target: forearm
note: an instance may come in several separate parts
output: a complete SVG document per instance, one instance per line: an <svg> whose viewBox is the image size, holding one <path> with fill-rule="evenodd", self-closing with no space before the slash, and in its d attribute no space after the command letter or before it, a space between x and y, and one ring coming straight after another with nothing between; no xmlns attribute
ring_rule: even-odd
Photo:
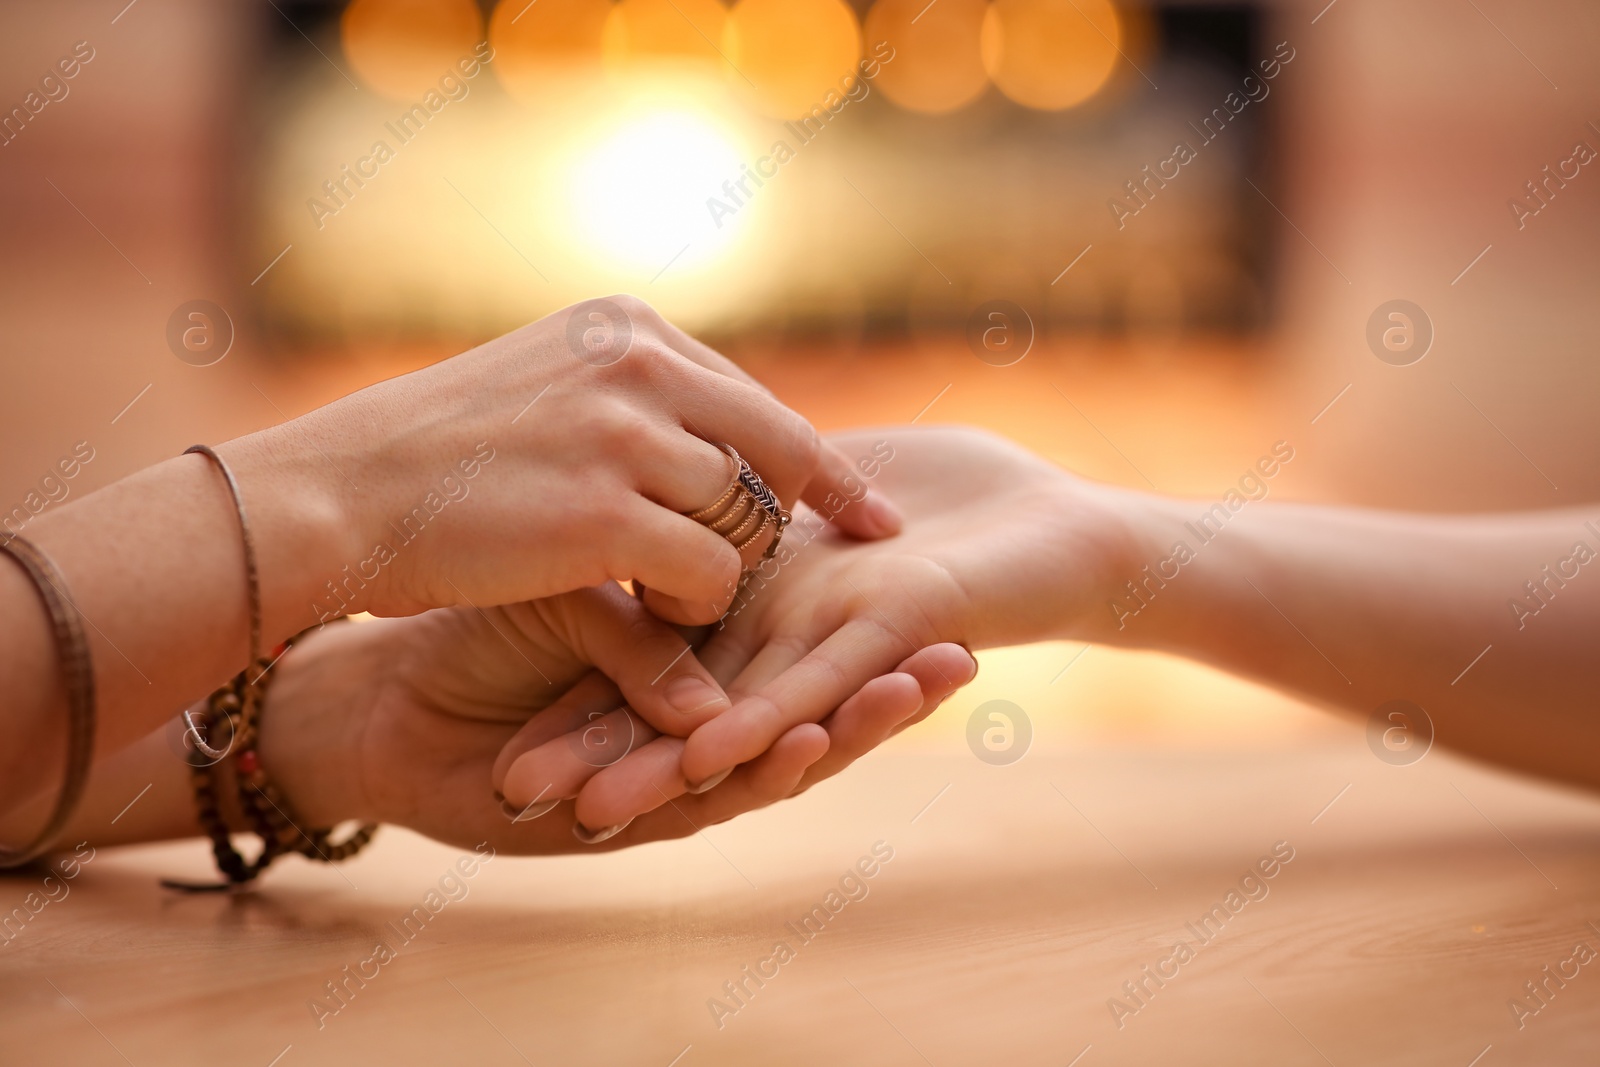
<svg viewBox="0 0 1600 1067"><path fill-rule="evenodd" d="M1574 557L1594 558L1600 537L1586 522L1600 523L1600 509L1494 516L1427 516L1257 502L1201 525L1205 503L1140 497L1136 507L1134 563L1098 612L1090 611L1085 636L1115 644L1173 651L1362 715L1395 698L1412 701L1428 711L1440 742L1486 759L1592 786L1600 785L1600 773L1590 756L1600 738L1600 719L1591 712L1592 695L1600 686L1600 659L1592 651L1600 626L1600 575Z"/></svg>
<svg viewBox="0 0 1600 1067"><path fill-rule="evenodd" d="M104 757L145 735L245 665L247 655L247 594L243 551L237 516L221 476L204 456L186 455L157 465L33 521L25 532L55 563L82 618L95 670L97 701L96 757ZM319 585L337 574L344 537L328 472L314 469L315 453L286 439L287 427L222 446L244 490L260 566L265 648L317 620L309 608ZM8 755L0 765L0 810L57 785L66 718L65 696L44 610L27 576L9 560L0 562L0 691L7 695L0 725Z"/></svg>
<svg viewBox="0 0 1600 1067"><path fill-rule="evenodd" d="M276 665L261 714L257 755L301 826L311 829L366 816L356 773L360 702L370 698L381 648L355 640L354 627L347 624L306 639ZM85 839L97 847L200 836L190 768L180 754L181 731L172 715L163 725L95 765L75 815L58 840L57 847L68 848ZM0 817L0 840L18 840L45 819L54 796L44 795ZM235 832L252 829L237 803L231 758L219 763L222 781L217 794L220 815Z"/></svg>

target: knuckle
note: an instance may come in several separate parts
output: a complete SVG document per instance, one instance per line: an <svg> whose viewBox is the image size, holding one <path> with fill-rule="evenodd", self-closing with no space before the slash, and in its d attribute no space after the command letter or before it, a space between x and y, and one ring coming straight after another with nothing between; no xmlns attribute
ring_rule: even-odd
<svg viewBox="0 0 1600 1067"><path fill-rule="evenodd" d="M647 335L636 334L626 357L603 368L601 381L628 389L636 388L641 385L653 385L657 387L667 379L667 374L679 357L670 347Z"/></svg>
<svg viewBox="0 0 1600 1067"><path fill-rule="evenodd" d="M610 400L597 405L582 423L582 430L589 440L614 455L631 455L651 428L651 421L636 405L620 400Z"/></svg>
<svg viewBox="0 0 1600 1067"><path fill-rule="evenodd" d="M814 650L814 643L806 638L802 633L773 635L768 645L782 662L798 662Z"/></svg>
<svg viewBox="0 0 1600 1067"><path fill-rule="evenodd" d="M814 470L818 465L822 451L822 440L816 428L808 421L796 414L795 425L794 454L799 464L807 471Z"/></svg>
<svg viewBox="0 0 1600 1067"><path fill-rule="evenodd" d="M635 295L627 293L618 293L604 298L624 312L634 325L653 328L659 325L662 320L660 314L645 300Z"/></svg>
<svg viewBox="0 0 1600 1067"><path fill-rule="evenodd" d="M860 679L855 679L835 659L823 652L816 652L810 657L813 669L818 675L819 688L829 689L838 692L846 692L858 687Z"/></svg>
<svg viewBox="0 0 1600 1067"><path fill-rule="evenodd" d="M775 738L784 725L784 716L781 707L769 697L757 694L745 699L742 703L741 713L746 726L753 727L756 733L760 735L765 742L768 737Z"/></svg>
<svg viewBox="0 0 1600 1067"><path fill-rule="evenodd" d="M822 453L821 438L812 424L775 400L770 400L771 408L767 421L778 446L784 468L769 473L773 481L782 484L784 497L795 497L817 469Z"/></svg>
<svg viewBox="0 0 1600 1067"><path fill-rule="evenodd" d="M742 563L737 551L724 539L701 527L697 529L686 528L689 536L685 543L688 551L681 562L685 575L699 585L703 585L709 598L728 597L736 590L742 571Z"/></svg>
<svg viewBox="0 0 1600 1067"><path fill-rule="evenodd" d="M642 314L651 310L650 305L643 299L633 294L619 292L603 298L630 313L637 312Z"/></svg>
<svg viewBox="0 0 1600 1067"><path fill-rule="evenodd" d="M635 357L633 371L652 380L658 380L682 358L671 347L652 337L643 337L636 340L633 353Z"/></svg>
<svg viewBox="0 0 1600 1067"><path fill-rule="evenodd" d="M663 643L678 644L682 642L672 640L670 633L665 625L640 607L638 610L630 611L629 616L623 623L622 634L628 647L643 649Z"/></svg>

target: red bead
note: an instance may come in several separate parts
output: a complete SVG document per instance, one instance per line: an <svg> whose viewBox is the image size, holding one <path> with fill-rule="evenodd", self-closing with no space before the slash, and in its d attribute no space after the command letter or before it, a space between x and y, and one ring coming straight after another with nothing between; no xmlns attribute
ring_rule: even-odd
<svg viewBox="0 0 1600 1067"><path fill-rule="evenodd" d="M253 775L259 767L257 755L254 750L248 750L239 754L236 763L238 772L244 775Z"/></svg>

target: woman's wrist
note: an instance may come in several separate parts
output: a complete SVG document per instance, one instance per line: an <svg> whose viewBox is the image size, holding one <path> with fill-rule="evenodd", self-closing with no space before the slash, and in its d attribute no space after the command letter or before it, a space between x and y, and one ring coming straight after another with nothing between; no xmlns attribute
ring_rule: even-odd
<svg viewBox="0 0 1600 1067"><path fill-rule="evenodd" d="M1230 509L1225 502L1209 506L1203 501L1116 490L1120 495L1116 507L1126 530L1124 549L1108 581L1102 583L1081 638L1099 643L1196 655L1245 624L1253 610L1267 607L1250 588L1250 577L1273 552L1273 527L1263 511L1240 515L1244 503Z"/></svg>
<svg viewBox="0 0 1600 1067"><path fill-rule="evenodd" d="M347 623L328 627L306 636L272 668L266 701L261 709L257 750L263 767L285 798L303 829L331 826L348 819L376 820L365 785L361 739L369 710L387 673L384 646L364 632L382 623Z"/></svg>
<svg viewBox="0 0 1600 1067"><path fill-rule="evenodd" d="M1147 646L1154 642L1157 629L1171 628L1176 612L1151 610L1192 561L1179 546L1194 539L1187 534L1181 500L1114 486L1095 486L1095 509L1101 514L1092 537L1095 546L1087 572L1089 587L1083 610L1064 636L1108 645ZM1068 488L1072 508L1081 520L1084 508L1081 487Z"/></svg>
<svg viewBox="0 0 1600 1067"><path fill-rule="evenodd" d="M269 642L345 613L363 610L361 591L353 582L347 592L341 586L342 570L369 536L358 491L311 436L312 428L297 420L225 444L219 448L241 484L259 563L265 640Z"/></svg>

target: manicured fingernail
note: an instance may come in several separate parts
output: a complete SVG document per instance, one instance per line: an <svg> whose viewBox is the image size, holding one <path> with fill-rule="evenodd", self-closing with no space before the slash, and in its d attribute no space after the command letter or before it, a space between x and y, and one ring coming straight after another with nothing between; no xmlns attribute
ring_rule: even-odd
<svg viewBox="0 0 1600 1067"><path fill-rule="evenodd" d="M730 706L727 697L698 676L688 675L676 679L666 685L665 694L668 702L678 711L688 714L704 712L713 708Z"/></svg>
<svg viewBox="0 0 1600 1067"><path fill-rule="evenodd" d="M502 797L500 804L502 813L511 821L515 823L530 821L536 819L549 812L559 805L560 799L543 801L537 800L522 808L518 808Z"/></svg>
<svg viewBox="0 0 1600 1067"><path fill-rule="evenodd" d="M572 830L574 837L582 843L587 844L597 844L605 841L621 832L632 822L631 818L622 823L596 831L590 831L580 823L574 822Z"/></svg>
<svg viewBox="0 0 1600 1067"><path fill-rule="evenodd" d="M687 792L694 795L702 794L712 789L725 780L732 772L733 768L729 768L709 777L697 785L687 787Z"/></svg>
<svg viewBox="0 0 1600 1067"><path fill-rule="evenodd" d="M897 533L902 529L904 522L903 514L897 506L880 492L870 490L861 502L867 517L873 526L885 534Z"/></svg>

